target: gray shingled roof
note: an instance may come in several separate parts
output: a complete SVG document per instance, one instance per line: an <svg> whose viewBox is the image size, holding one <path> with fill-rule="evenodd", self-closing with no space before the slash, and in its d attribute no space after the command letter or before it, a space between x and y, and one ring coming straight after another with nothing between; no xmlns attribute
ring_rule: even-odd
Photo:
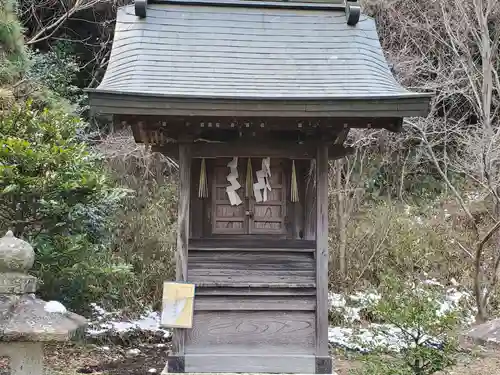
<svg viewBox="0 0 500 375"><path fill-rule="evenodd" d="M283 8L243 7L167 3L149 5L146 18L138 19L132 5L119 9L112 53L103 81L92 94L114 94L110 98L120 95L135 95L162 98L253 100L321 100L390 101L393 105L402 100L411 104L413 112L407 114L397 105L390 107L402 111L401 115L423 114L427 111L429 94L415 93L404 89L394 78L383 55L374 20L363 15L356 26L347 26L344 11ZM101 102L93 101L95 106L100 107Z"/></svg>

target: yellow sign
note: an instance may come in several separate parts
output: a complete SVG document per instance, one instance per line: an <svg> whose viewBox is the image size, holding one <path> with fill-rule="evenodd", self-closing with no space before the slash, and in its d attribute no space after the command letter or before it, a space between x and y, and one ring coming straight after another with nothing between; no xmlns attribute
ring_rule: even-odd
<svg viewBox="0 0 500 375"><path fill-rule="evenodd" d="M163 295L161 321L161 326L168 328L192 328L195 285L193 284L170 282L165 282L163 288Z"/></svg>

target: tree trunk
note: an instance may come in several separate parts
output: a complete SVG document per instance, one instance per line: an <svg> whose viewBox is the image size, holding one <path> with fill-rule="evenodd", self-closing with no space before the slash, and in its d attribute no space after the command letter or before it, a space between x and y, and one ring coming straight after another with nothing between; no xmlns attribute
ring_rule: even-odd
<svg viewBox="0 0 500 375"><path fill-rule="evenodd" d="M487 306L487 302L484 297L487 294L482 292L482 282L481 261L483 249L483 243L481 242L476 245L475 261L474 280L474 292L476 301L476 305L478 310L475 319L476 323L482 323L488 320Z"/></svg>
<svg viewBox="0 0 500 375"><path fill-rule="evenodd" d="M337 227L339 242L338 246L339 252L339 263L340 273L343 278L347 277L346 276L347 270L346 248L347 244L347 226L345 209L344 194L345 194L343 185L342 184L342 171L344 163L344 159L338 159L336 162L335 174L336 188L337 192L336 197L336 204L337 208L336 212L337 218Z"/></svg>

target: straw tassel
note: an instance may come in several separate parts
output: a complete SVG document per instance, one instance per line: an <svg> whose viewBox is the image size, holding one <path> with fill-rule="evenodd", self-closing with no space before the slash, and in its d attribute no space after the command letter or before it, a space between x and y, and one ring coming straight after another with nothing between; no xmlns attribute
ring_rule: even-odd
<svg viewBox="0 0 500 375"><path fill-rule="evenodd" d="M199 190L198 197L202 199L208 197L208 188L206 170L206 165L205 160L203 157L201 161L200 175L199 186Z"/></svg>
<svg viewBox="0 0 500 375"><path fill-rule="evenodd" d="M247 198L251 198L253 194L253 179L252 175L253 175L252 167L251 158L248 158L247 165L246 175L245 192L245 197Z"/></svg>
<svg viewBox="0 0 500 375"><path fill-rule="evenodd" d="M293 159L292 164L291 184L291 201L295 203L295 202L299 202L299 197L297 181L296 170L295 166L295 162Z"/></svg>

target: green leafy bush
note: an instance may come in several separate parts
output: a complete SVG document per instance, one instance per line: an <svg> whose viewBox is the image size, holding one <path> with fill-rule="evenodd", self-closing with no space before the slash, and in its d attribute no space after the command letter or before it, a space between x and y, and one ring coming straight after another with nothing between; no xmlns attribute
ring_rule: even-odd
<svg viewBox="0 0 500 375"><path fill-rule="evenodd" d="M32 92L36 93L36 104L52 108L62 107L81 116L87 113L88 109L88 97L78 85L77 76L80 70L80 66L71 49L67 44L61 42L54 45L52 50L43 53L39 51L30 51L29 56L31 64L25 75L25 79L30 83Z"/></svg>
<svg viewBox="0 0 500 375"><path fill-rule="evenodd" d="M392 351L381 352L379 348L364 358L362 369L354 371L355 374L406 375L430 375L454 365L458 346L454 337L460 322L458 311L450 308L444 308L444 296L432 285L427 285L420 283L405 283L392 276L385 276L380 289L382 297L374 308L374 313L378 319L386 323L379 330L382 335L387 334L393 336L396 332L402 349L399 353Z"/></svg>
<svg viewBox="0 0 500 375"><path fill-rule="evenodd" d="M36 273L43 282L40 292L46 300L58 300L64 304L78 311L85 312L89 309L89 302L99 302L108 306L121 306L123 302L123 296L134 277L130 266L119 261L110 252L105 245L92 243L84 234L67 236L58 235L50 236L46 235L38 237L35 242L37 254L36 263Z"/></svg>
<svg viewBox="0 0 500 375"><path fill-rule="evenodd" d="M24 44L22 27L16 15L16 1L12 0L0 0L0 84L9 83L17 80L27 67L29 62Z"/></svg>
<svg viewBox="0 0 500 375"><path fill-rule="evenodd" d="M89 151L86 145L79 140L78 133L83 125L77 118L61 112L48 110L36 111L27 103L0 114L0 230L11 228L17 236L28 239L34 246L38 254L36 272L43 282L40 292L42 296L62 300L74 308L81 310L83 301L101 298L112 299L118 294L124 279L130 276L130 269L120 266L119 260L113 258L108 247L112 215L127 194L126 190L114 188L103 171L99 156Z"/></svg>

